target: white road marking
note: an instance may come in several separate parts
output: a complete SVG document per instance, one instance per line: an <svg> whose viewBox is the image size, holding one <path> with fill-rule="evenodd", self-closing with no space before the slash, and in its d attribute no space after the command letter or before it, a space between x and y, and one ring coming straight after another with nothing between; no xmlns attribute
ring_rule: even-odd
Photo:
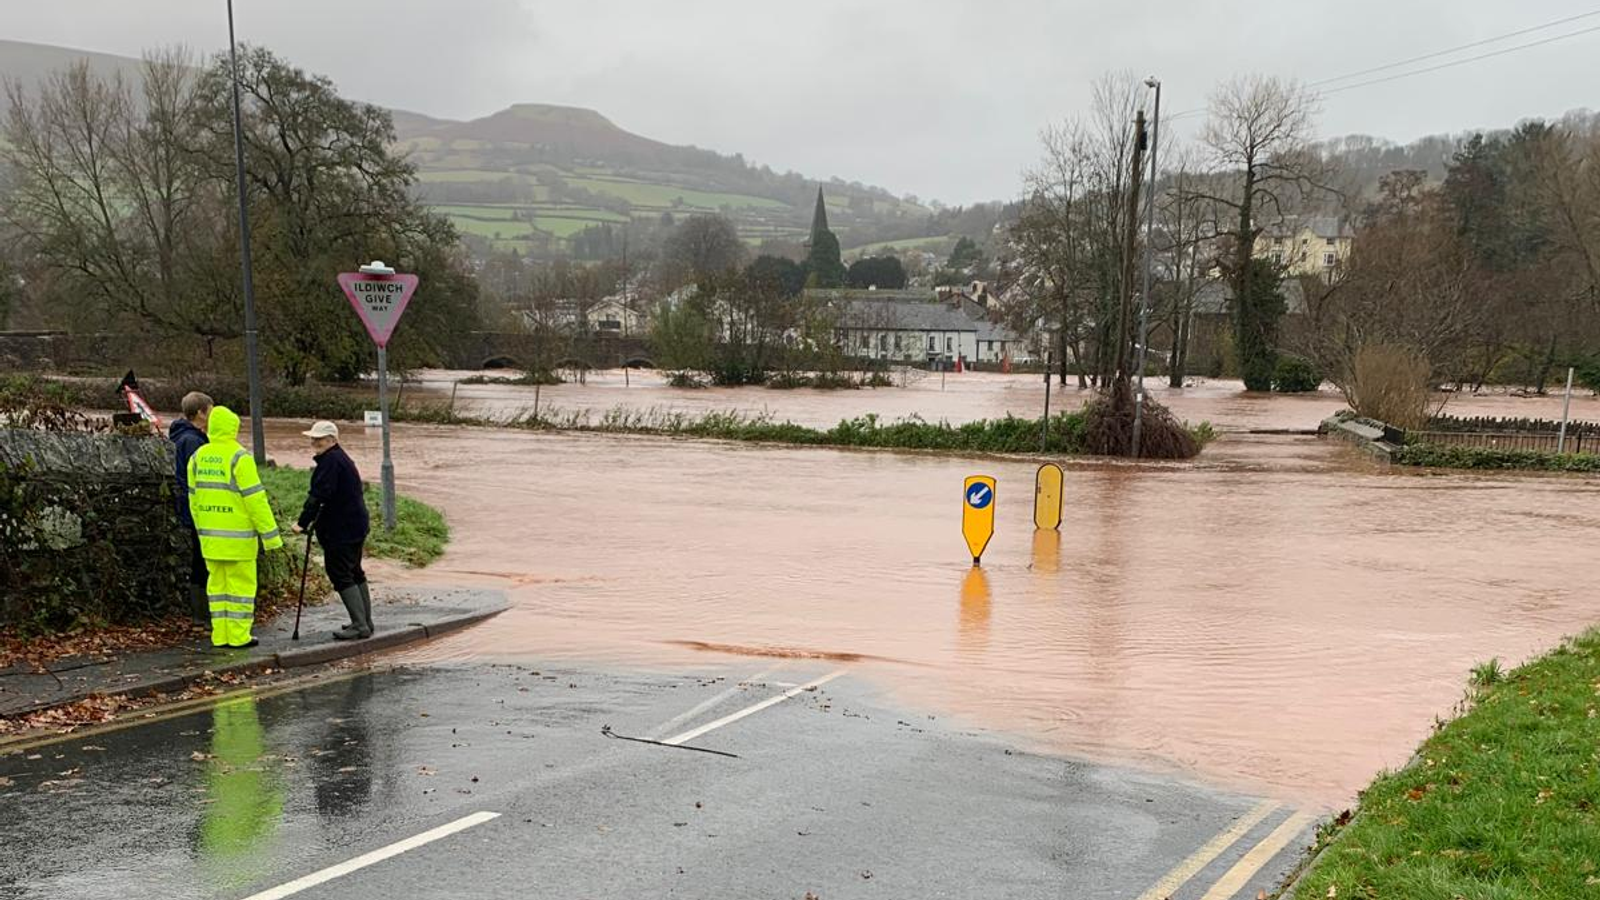
<svg viewBox="0 0 1600 900"><path fill-rule="evenodd" d="M839 669L827 675L802 685L790 689L780 694L724 717L705 724L668 739L662 742L671 745L679 745L719 728L775 705L806 691L814 689L847 673L845 669Z"/></svg>
<svg viewBox="0 0 1600 900"><path fill-rule="evenodd" d="M652 739L656 739L673 727L700 714L731 697L747 686L782 668L783 664L781 663L746 678L734 685L703 701L692 708L670 719L647 732L646 736Z"/></svg>
<svg viewBox="0 0 1600 900"><path fill-rule="evenodd" d="M500 813L481 811L397 842L284 884L250 896L243 900L279 900L425 845L464 830L497 818Z"/></svg>
<svg viewBox="0 0 1600 900"><path fill-rule="evenodd" d="M1250 850L1205 893L1202 900L1226 900L1233 897L1251 878L1304 829L1315 821L1315 817L1304 813L1294 813L1263 840Z"/></svg>
<svg viewBox="0 0 1600 900"><path fill-rule="evenodd" d="M1137 900L1165 900L1280 806L1277 802L1266 800L1254 807L1176 866L1154 885L1140 896Z"/></svg>

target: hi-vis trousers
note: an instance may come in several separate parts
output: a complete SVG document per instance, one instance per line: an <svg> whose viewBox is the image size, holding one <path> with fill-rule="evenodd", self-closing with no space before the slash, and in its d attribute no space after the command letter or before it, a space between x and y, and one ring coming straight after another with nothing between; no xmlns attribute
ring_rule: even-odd
<svg viewBox="0 0 1600 900"><path fill-rule="evenodd" d="M257 587L257 560L227 560L207 559L208 578L207 589L212 629L212 644L216 647L244 645L250 641L253 622Z"/></svg>

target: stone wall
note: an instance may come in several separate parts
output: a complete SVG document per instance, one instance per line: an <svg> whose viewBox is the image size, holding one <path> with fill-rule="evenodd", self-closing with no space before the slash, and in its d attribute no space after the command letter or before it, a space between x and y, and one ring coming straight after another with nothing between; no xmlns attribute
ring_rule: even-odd
<svg viewBox="0 0 1600 900"><path fill-rule="evenodd" d="M0 428L0 628L32 631L64 628L79 622L129 622L152 618L183 607L182 590L189 560L174 513L173 446L160 438L74 433L53 433Z"/></svg>

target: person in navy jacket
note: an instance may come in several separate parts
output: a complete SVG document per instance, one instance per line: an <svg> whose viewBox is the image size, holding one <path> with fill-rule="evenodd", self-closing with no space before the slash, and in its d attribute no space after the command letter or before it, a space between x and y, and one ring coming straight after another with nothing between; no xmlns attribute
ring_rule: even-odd
<svg viewBox="0 0 1600 900"><path fill-rule="evenodd" d="M168 435L175 447L175 477L177 486L174 495L177 516L180 527L185 534L191 553L191 564L188 581L191 616L199 623L209 625L210 619L207 585L208 574L189 507L188 498L187 465L194 453L208 442L206 431L209 414L214 405L212 397L200 392L190 392L182 398L181 405L183 416L173 421L169 427Z"/></svg>
<svg viewBox="0 0 1600 900"><path fill-rule="evenodd" d="M339 444L338 428L332 421L317 421L304 435L311 438L315 454L315 465L307 497L297 524L291 529L296 533L313 530L323 549L326 572L350 616L350 623L332 634L336 640L366 639L373 633L370 590L362 566L364 547L370 524L360 473L352 460Z"/></svg>

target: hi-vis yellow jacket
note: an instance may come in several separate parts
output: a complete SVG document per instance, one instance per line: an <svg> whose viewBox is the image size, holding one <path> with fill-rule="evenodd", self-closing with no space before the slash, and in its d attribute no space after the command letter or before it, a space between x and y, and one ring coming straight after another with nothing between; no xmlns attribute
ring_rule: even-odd
<svg viewBox="0 0 1600 900"><path fill-rule="evenodd" d="M190 459L187 474L190 508L205 558L219 560L255 560L258 552L258 537L267 550L281 548L283 542L252 456L237 442L240 420L236 413L223 406L215 406L210 413L207 430L209 443L198 449Z"/></svg>

